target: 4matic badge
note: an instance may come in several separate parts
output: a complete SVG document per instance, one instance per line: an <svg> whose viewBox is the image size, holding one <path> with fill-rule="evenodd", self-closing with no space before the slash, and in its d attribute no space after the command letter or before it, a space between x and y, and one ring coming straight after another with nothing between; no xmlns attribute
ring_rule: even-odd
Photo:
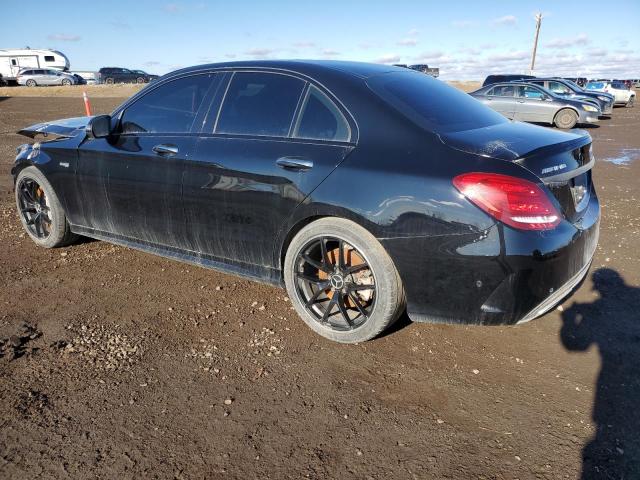
<svg viewBox="0 0 640 480"><path fill-rule="evenodd" d="M545 174L562 170L567 168L567 164L563 163L561 164L560 164L549 167L542 169L541 173L544 175Z"/></svg>

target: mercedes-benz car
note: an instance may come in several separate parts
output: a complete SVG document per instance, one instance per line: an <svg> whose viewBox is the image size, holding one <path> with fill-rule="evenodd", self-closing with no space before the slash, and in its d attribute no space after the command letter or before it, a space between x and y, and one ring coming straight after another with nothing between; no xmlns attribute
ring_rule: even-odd
<svg viewBox="0 0 640 480"><path fill-rule="evenodd" d="M517 324L539 317L568 295L587 274L598 240L600 210L592 175L594 160L589 133L582 131L567 132L511 121L462 92L424 74L397 67L362 63L309 61L260 61L203 65L173 72L150 84L107 115L59 120L26 127L18 133L45 140L19 147L13 168L16 205L23 227L35 244L47 248L69 245L82 235L285 287L298 314L316 333L336 341L350 343L373 339L406 312L413 321L479 324Z"/></svg>
<svg viewBox="0 0 640 480"><path fill-rule="evenodd" d="M474 98L510 119L536 123L543 123L557 126L558 128L569 129L573 128L578 124L596 124L602 112L595 102L559 96L537 85L522 82L513 82L493 84L470 93Z"/></svg>

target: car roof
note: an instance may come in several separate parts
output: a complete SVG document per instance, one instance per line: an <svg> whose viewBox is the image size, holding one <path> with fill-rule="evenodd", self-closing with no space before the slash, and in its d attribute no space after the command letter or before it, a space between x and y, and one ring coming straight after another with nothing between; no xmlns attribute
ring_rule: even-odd
<svg viewBox="0 0 640 480"><path fill-rule="evenodd" d="M361 62L326 60L259 60L257 61L240 61L216 63L207 64L190 67L173 72L173 74L179 74L206 69L231 69L235 68L246 69L255 68L276 69L280 69L302 74L316 74L320 71L338 71L350 75L364 79L376 75L394 71L402 71L406 72L406 68L387 65Z"/></svg>

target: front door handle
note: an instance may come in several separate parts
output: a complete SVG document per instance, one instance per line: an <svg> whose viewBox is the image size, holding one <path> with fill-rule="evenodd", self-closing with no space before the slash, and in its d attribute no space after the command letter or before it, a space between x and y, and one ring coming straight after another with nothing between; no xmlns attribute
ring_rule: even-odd
<svg viewBox="0 0 640 480"><path fill-rule="evenodd" d="M521 103L525 103L525 100L519 100L516 102Z"/></svg>
<svg viewBox="0 0 640 480"><path fill-rule="evenodd" d="M179 150L177 146L172 144L160 144L153 147L152 150L157 154L161 156L173 156L177 154Z"/></svg>
<svg viewBox="0 0 640 480"><path fill-rule="evenodd" d="M300 171L307 171L313 167L313 162L307 159L299 157L281 157L276 160L276 164L280 167L287 170Z"/></svg>

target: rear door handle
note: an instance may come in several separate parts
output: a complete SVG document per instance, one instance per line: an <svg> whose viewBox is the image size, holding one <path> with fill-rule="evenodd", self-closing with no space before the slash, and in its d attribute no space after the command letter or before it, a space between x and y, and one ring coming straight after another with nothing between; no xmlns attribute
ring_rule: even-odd
<svg viewBox="0 0 640 480"><path fill-rule="evenodd" d="M300 171L306 171L313 168L313 161L299 157L281 157L276 160L276 164L280 167L287 170Z"/></svg>
<svg viewBox="0 0 640 480"><path fill-rule="evenodd" d="M525 100L519 100L516 102L521 103L525 103Z"/></svg>
<svg viewBox="0 0 640 480"><path fill-rule="evenodd" d="M152 150L157 154L163 156L173 156L177 154L179 150L177 146L172 144L160 144L153 147Z"/></svg>

